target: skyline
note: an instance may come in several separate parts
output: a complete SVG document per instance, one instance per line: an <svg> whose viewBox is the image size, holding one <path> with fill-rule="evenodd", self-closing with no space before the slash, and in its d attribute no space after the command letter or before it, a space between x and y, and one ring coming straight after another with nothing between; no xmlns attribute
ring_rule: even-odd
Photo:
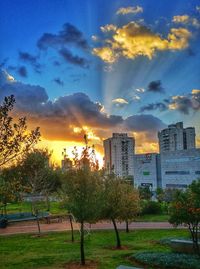
<svg viewBox="0 0 200 269"><path fill-rule="evenodd" d="M0 34L3 38L0 46L1 50L0 57L0 101L5 95L14 94L16 98L15 116L27 115L29 127L40 126L43 140L42 144L52 148L57 156L60 151L60 160L63 147L82 146L83 134L87 131L90 141L96 145L97 152L103 153L102 140L110 136L114 132L126 132L135 136L137 153L158 151L157 132L171 123L183 121L186 128L193 125L196 129L197 146L200 147L200 125L199 121L200 101L200 8L199 1L176 0L172 2L166 1L128 1L83 1L36 1L32 2L20 0L0 2Z"/></svg>

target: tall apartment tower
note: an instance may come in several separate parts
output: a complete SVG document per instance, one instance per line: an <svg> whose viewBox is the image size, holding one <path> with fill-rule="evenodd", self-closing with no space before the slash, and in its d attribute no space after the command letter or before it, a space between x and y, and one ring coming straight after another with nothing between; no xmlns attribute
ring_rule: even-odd
<svg viewBox="0 0 200 269"><path fill-rule="evenodd" d="M107 138L109 139L104 140L104 154L105 168L108 173L114 172L117 176L125 177L123 176L133 176L134 172L132 171L134 170L133 165L133 159L135 148L135 139L132 137L128 137L127 133L113 133L113 134L112 138Z"/></svg>
<svg viewBox="0 0 200 269"><path fill-rule="evenodd" d="M162 130L162 131L158 133L160 153L168 151L172 151L188 149L194 149L196 148L195 141L195 128L193 127L183 128L183 122L179 122L175 124L168 125L168 128Z"/></svg>

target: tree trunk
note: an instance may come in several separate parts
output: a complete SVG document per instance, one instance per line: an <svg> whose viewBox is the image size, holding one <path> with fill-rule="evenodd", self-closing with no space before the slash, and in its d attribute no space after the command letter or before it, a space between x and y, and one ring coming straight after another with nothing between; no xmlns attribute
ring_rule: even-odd
<svg viewBox="0 0 200 269"><path fill-rule="evenodd" d="M121 248L121 244L119 234L116 223L114 218L111 219L115 230L116 238L117 242L116 246L117 248Z"/></svg>
<svg viewBox="0 0 200 269"><path fill-rule="evenodd" d="M126 233L129 233L129 224L128 220L125 221L126 225Z"/></svg>
<svg viewBox="0 0 200 269"><path fill-rule="evenodd" d="M81 224L80 235L81 238L80 243L80 247L81 261L81 265L85 265L85 260L84 245L84 223L82 220Z"/></svg>
<svg viewBox="0 0 200 269"><path fill-rule="evenodd" d="M74 233L73 226L72 217L73 216L69 215L70 224L71 228L71 241L74 242Z"/></svg>
<svg viewBox="0 0 200 269"><path fill-rule="evenodd" d="M48 194L46 194L46 201L47 211L50 211L50 203Z"/></svg>
<svg viewBox="0 0 200 269"><path fill-rule="evenodd" d="M40 224L39 221L38 216L36 216L37 225L38 229L38 233L40 237L41 234Z"/></svg>
<svg viewBox="0 0 200 269"><path fill-rule="evenodd" d="M198 255L200 255L200 251L198 241L198 225L196 226L192 226L192 228L189 224L189 229L192 237L193 245L194 252Z"/></svg>

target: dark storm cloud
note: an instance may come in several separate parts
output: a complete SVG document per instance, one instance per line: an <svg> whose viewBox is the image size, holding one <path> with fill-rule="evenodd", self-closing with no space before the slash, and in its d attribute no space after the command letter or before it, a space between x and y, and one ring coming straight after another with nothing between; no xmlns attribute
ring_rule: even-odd
<svg viewBox="0 0 200 269"><path fill-rule="evenodd" d="M26 52L19 52L19 59L24 62L30 64L33 68L35 72L40 73L41 73L41 65L38 61L39 57L37 56L31 55L30 53Z"/></svg>
<svg viewBox="0 0 200 269"><path fill-rule="evenodd" d="M47 47L57 48L61 48L67 45L67 44L71 44L75 45L80 48L84 49L88 49L89 48L87 40L84 37L82 32L73 25L69 23L65 23L63 26L62 30L60 31L56 34L48 33L44 33L40 38L37 43L38 48L42 50L45 50L49 48Z"/></svg>
<svg viewBox="0 0 200 269"><path fill-rule="evenodd" d="M59 78L54 78L56 79L52 80L60 86L64 86L64 82Z"/></svg>
<svg viewBox="0 0 200 269"><path fill-rule="evenodd" d="M20 76L25 78L29 75L28 74L27 70L25 66L20 66L17 71Z"/></svg>
<svg viewBox="0 0 200 269"><path fill-rule="evenodd" d="M151 81L148 86L147 89L147 91L157 93L162 93L164 92L164 88L162 86L162 82L159 80L155 80L157 81Z"/></svg>
<svg viewBox="0 0 200 269"><path fill-rule="evenodd" d="M60 50L59 49L59 54L62 56L65 61L74 65L75 65L79 66L83 68L87 68L89 67L88 62L85 58L81 57L80 57L77 55L73 55L68 49L64 48Z"/></svg>
<svg viewBox="0 0 200 269"><path fill-rule="evenodd" d="M159 102L155 103L152 103L141 107L140 110L141 113L146 111L150 111L157 110L162 111L160 112L167 110L168 108L168 106L163 102Z"/></svg>

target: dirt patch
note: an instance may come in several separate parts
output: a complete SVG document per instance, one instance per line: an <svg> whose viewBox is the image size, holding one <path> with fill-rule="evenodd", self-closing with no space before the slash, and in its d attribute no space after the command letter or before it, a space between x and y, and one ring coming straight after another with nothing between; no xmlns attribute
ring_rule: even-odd
<svg viewBox="0 0 200 269"><path fill-rule="evenodd" d="M107 247L104 249L115 250L127 250L131 248L128 246L121 246L120 248L115 246L110 246L112 247Z"/></svg>
<svg viewBox="0 0 200 269"><path fill-rule="evenodd" d="M86 263L83 267L79 262L72 262L64 265L63 268L68 269L97 269L97 267L98 263L94 261L86 261Z"/></svg>

